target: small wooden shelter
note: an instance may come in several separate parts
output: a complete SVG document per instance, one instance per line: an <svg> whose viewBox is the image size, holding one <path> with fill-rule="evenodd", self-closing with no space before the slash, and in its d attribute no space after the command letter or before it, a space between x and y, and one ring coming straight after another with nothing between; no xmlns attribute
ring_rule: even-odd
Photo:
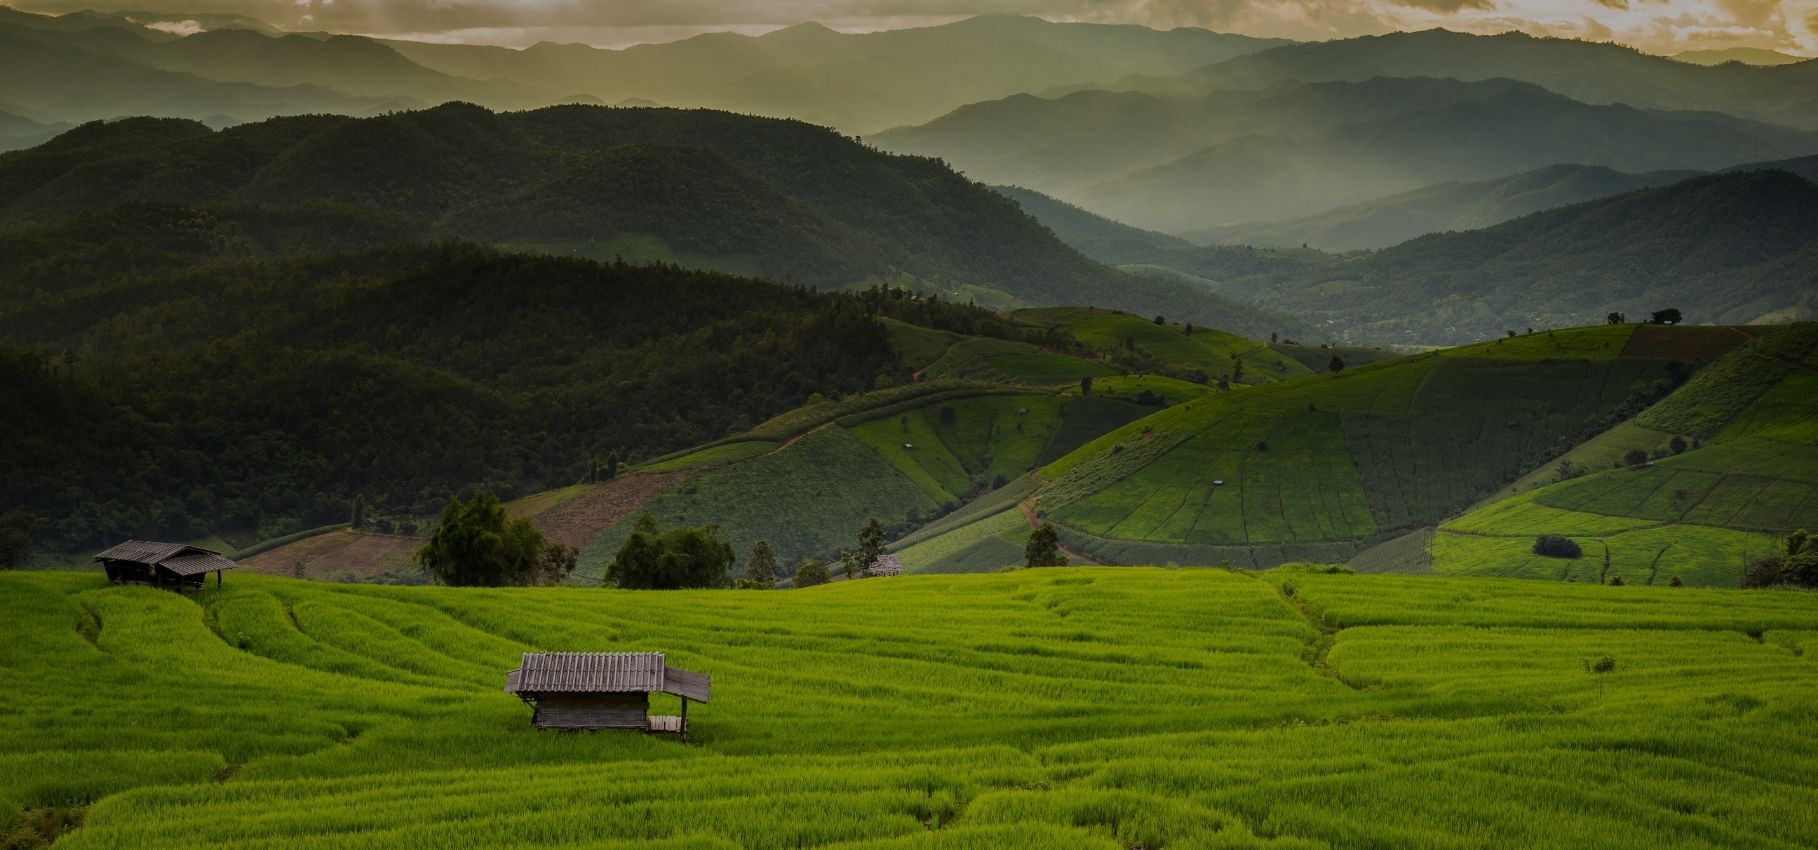
<svg viewBox="0 0 1818 850"><path fill-rule="evenodd" d="M110 581L119 584L141 584L180 591L201 587L209 573L215 574L219 586L222 572L237 567L236 563L218 552L191 545L135 540L129 540L95 555L95 560L102 564Z"/></svg>
<svg viewBox="0 0 1818 850"><path fill-rule="evenodd" d="M673 732L686 742L688 702L710 702L710 677L667 665L663 652L552 652L523 654L520 668L508 673L504 691L514 694L534 708L532 722L538 728L593 730L606 728L639 729L648 732ZM648 715L650 693L668 693L682 698L680 717Z"/></svg>

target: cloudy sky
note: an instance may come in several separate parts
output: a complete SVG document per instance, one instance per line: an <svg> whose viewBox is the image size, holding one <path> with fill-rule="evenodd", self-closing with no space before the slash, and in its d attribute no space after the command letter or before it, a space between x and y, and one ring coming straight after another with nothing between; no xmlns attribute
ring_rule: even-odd
<svg viewBox="0 0 1818 850"><path fill-rule="evenodd" d="M43 12L101 8L194 12L236 12L283 27L517 45L546 40L613 46L674 39L706 31L762 32L811 19L842 30L863 31L934 24L982 13L1025 14L1061 21L1133 23L1156 27L1193 26L1250 34L1318 39L1440 26L1476 32L1519 31L1613 41L1660 53L1711 47L1752 46L1818 56L1818 0L0 0Z"/></svg>

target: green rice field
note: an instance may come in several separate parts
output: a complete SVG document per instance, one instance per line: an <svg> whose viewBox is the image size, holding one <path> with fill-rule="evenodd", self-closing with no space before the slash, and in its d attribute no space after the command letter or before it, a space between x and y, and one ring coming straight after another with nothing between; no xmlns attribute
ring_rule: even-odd
<svg viewBox="0 0 1818 850"><path fill-rule="evenodd" d="M273 848L866 848L1281 848L1543 848L1800 848L1818 845L1817 607L1811 594L1446 578L1072 567L965 576L900 576L788 592L397 588L236 576L195 596L109 585L96 573L1 574L0 813L16 837L55 839L55 848ZM528 709L500 688L522 651L665 650L671 662L713 676L712 703L693 707L690 743L620 731L570 735L531 729ZM1609 657L1608 673L1587 673L1587 662Z"/></svg>

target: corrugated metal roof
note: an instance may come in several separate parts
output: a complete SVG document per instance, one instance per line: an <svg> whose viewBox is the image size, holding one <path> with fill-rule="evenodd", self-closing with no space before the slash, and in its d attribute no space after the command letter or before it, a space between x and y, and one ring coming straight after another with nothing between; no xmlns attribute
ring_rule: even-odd
<svg viewBox="0 0 1818 850"><path fill-rule="evenodd" d="M548 652L523 654L520 668L507 673L505 692L533 694L537 693L586 692L599 693L622 692L665 692L706 703L710 695L710 677L665 665L665 653L657 652Z"/></svg>
<svg viewBox="0 0 1818 850"><path fill-rule="evenodd" d="M865 570L866 574L872 576L887 576L898 575L903 572L902 564L899 556L895 554L882 554Z"/></svg>
<svg viewBox="0 0 1818 850"><path fill-rule="evenodd" d="M136 540L127 540L94 556L98 560L124 560L145 563L157 563L164 558L180 553L187 547L183 544L178 544Z"/></svg>
<svg viewBox="0 0 1818 850"><path fill-rule="evenodd" d="M232 569L236 566L235 562L219 554L206 551L193 551L166 558L157 564L182 576L193 575L221 570Z"/></svg>
<svg viewBox="0 0 1818 850"><path fill-rule="evenodd" d="M233 569L237 564L216 551L191 545L138 540L128 540L93 556L97 561L112 560L162 566L180 575L192 575L219 570Z"/></svg>

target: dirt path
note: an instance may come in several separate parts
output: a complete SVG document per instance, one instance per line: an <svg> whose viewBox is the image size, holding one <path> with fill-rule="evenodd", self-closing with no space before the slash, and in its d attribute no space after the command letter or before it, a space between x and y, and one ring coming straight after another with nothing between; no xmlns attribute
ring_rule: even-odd
<svg viewBox="0 0 1818 850"><path fill-rule="evenodd" d="M790 437L759 456L766 456L773 455L790 447L803 438L831 427L837 423L833 419Z"/></svg>
<svg viewBox="0 0 1818 850"><path fill-rule="evenodd" d="M927 365L919 369L915 370L912 374L912 382L919 382L928 368L939 362L952 352L953 348L957 346L961 340L956 340L948 345L943 352Z"/></svg>
<svg viewBox="0 0 1818 850"><path fill-rule="evenodd" d="M1075 561L1095 565L1104 565L1102 562L1084 553L1070 547L1057 539L1057 545L1060 551ZM1041 524L1034 511L1034 498L1022 501L1018 506L1025 517L1028 527L1032 530L1038 529Z"/></svg>

